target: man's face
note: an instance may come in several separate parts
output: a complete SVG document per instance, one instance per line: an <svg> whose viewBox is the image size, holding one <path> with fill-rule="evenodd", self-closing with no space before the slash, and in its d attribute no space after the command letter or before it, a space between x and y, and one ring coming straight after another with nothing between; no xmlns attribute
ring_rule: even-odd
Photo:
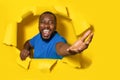
<svg viewBox="0 0 120 80"><path fill-rule="evenodd" d="M39 31L40 31L43 39L49 39L52 35L52 34L55 30L56 24L55 23L55 19L53 15L51 14L43 14L40 19L39 27Z"/></svg>

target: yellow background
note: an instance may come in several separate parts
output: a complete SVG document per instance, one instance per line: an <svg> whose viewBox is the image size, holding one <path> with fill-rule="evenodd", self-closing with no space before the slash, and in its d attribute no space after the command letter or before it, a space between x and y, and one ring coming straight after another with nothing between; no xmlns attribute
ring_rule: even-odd
<svg viewBox="0 0 120 80"><path fill-rule="evenodd" d="M120 54L120 47L119 49L120 41L119 35L120 19L120 4L119 0L98 0L100 1L94 0L46 0L41 1L39 0L0 0L0 75L0 79L7 80L41 80L68 80L104 80L108 79L115 80L120 80L120 75L119 77L120 69L120 58L119 60ZM72 15L80 16L82 14L87 22L93 25L95 29L95 34L91 45L90 45L88 50L92 53L90 56L92 60L92 63L90 67L85 69L79 69L81 70L75 69L68 69L71 67L62 67L61 70L55 70L53 73L49 74L40 74L36 71L32 71L30 72L26 70L22 69L16 65L15 61L14 52L13 48L9 48L5 46L2 42L5 34L6 25L13 20L15 15L19 14L20 11L26 7L37 6L45 6L45 5L49 6L54 5L61 5L66 6L68 7L71 14Z"/></svg>

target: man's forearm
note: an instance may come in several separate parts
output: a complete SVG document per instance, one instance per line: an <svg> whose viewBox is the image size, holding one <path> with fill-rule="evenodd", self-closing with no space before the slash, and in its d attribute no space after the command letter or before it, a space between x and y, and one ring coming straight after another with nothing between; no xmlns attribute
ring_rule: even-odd
<svg viewBox="0 0 120 80"><path fill-rule="evenodd" d="M67 50L70 46L71 45L67 44L60 42L61 43L57 43L56 48L58 54L62 56L64 56L73 55L77 53L67 51Z"/></svg>
<svg viewBox="0 0 120 80"><path fill-rule="evenodd" d="M32 48L32 47L29 42L29 41L30 40L26 41L24 45L24 49L29 50Z"/></svg>

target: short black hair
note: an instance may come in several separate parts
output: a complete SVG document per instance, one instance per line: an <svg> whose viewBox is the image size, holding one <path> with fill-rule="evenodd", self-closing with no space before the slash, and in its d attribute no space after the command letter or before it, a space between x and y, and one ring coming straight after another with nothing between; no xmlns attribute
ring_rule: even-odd
<svg viewBox="0 0 120 80"><path fill-rule="evenodd" d="M57 23L56 15L53 13L49 11L46 11L44 12L40 15L39 20L40 21L42 15L45 14L49 14L53 15L55 22L55 27Z"/></svg>

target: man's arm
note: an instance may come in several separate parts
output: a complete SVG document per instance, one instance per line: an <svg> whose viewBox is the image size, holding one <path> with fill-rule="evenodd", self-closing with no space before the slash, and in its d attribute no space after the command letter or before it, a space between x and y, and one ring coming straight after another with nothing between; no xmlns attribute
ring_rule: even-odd
<svg viewBox="0 0 120 80"><path fill-rule="evenodd" d="M20 53L20 56L23 61L24 59L25 61L26 57L30 56L30 51L32 48L32 47L29 42L29 41L30 40L26 41L23 48Z"/></svg>
<svg viewBox="0 0 120 80"><path fill-rule="evenodd" d="M62 42L58 42L56 45L56 50L59 55L64 56L70 55L70 53L66 50L71 46L67 44Z"/></svg>
<svg viewBox="0 0 120 80"><path fill-rule="evenodd" d="M90 29L86 31L81 38L80 38L72 45L67 44L62 42L57 43L56 46L57 53L62 56L74 55L75 54L80 53L86 49L87 49L89 45L92 40L93 36L93 33ZM87 39L87 40L86 41L86 39Z"/></svg>

